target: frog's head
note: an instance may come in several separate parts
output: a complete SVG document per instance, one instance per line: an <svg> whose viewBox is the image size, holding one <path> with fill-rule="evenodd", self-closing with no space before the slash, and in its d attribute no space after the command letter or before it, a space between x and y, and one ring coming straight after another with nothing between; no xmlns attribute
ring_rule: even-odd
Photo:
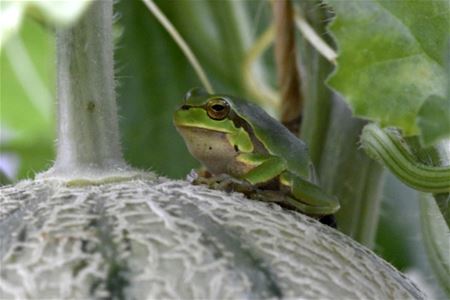
<svg viewBox="0 0 450 300"><path fill-rule="evenodd" d="M225 133L230 133L236 130L233 121L233 112L231 100L223 96L211 95L202 89L194 88L189 91L185 96L183 105L178 109L176 111L174 115L174 123L177 128L182 127L197 128Z"/></svg>
<svg viewBox="0 0 450 300"><path fill-rule="evenodd" d="M212 95L201 89L196 88L190 90L185 96L183 105L175 111L173 119L175 126L184 139L187 146L191 154L213 173L221 173L231 159L240 151L251 151L253 148L249 134L241 127L237 125L239 118L234 110L234 105L231 97L222 95Z"/></svg>

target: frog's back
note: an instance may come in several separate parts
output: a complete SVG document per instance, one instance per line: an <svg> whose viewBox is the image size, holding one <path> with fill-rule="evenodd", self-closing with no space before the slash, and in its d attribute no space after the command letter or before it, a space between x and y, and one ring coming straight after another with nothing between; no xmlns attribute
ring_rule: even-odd
<svg viewBox="0 0 450 300"><path fill-rule="evenodd" d="M313 166L309 156L307 146L303 141L298 138L279 122L266 113L263 109L254 104L243 101L238 99L232 103L240 117L249 122L257 138L265 145L270 145L269 152L285 159L287 163L289 171L304 178L314 179L315 175Z"/></svg>

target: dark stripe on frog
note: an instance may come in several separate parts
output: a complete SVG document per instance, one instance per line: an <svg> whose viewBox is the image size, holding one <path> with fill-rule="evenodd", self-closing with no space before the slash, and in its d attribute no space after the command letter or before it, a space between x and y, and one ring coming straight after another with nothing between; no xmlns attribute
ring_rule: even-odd
<svg viewBox="0 0 450 300"><path fill-rule="evenodd" d="M204 244L216 253L220 253L220 247L215 244L215 240L219 242L224 249L233 253L233 266L246 275L251 284L251 293L247 298L254 299L277 298L282 298L283 294L281 288L277 285L277 280L262 258L258 257L252 249L251 245L243 244L244 241L232 229L217 223L211 218L203 213L193 204L179 203L183 208L183 212L196 224L205 229L205 233L202 239Z"/></svg>
<svg viewBox="0 0 450 300"><path fill-rule="evenodd" d="M231 111L228 117L233 123L234 124L236 128L238 128L242 127L246 131L249 136L254 147L253 153L265 154L269 154L269 152L264 145L256 136L252 127L247 122L232 111Z"/></svg>

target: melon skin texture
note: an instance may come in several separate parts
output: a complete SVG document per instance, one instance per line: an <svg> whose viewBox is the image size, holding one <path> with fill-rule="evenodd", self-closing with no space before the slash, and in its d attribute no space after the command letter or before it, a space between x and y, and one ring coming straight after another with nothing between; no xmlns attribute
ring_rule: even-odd
<svg viewBox="0 0 450 300"><path fill-rule="evenodd" d="M1 257L0 298L5 299L91 299L102 298L125 299L250 299L283 298L328 299L425 299L424 294L410 281L399 272L372 252L339 232L299 213L285 210L276 205L246 199L240 194L210 190L202 186L192 186L186 182L159 178L152 180L140 180L91 186L69 187L57 181L23 181L14 186L0 188L0 253Z"/></svg>

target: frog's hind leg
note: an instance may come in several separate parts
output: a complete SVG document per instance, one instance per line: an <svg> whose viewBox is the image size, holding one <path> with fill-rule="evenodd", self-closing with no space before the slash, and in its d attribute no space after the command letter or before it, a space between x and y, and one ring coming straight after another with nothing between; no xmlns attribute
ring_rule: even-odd
<svg viewBox="0 0 450 300"><path fill-rule="evenodd" d="M287 202L301 211L307 214L314 215L329 215L334 213L338 210L340 206L337 198L327 194L317 185L289 172L283 172L280 176L280 184L289 188L293 197L288 197Z"/></svg>

